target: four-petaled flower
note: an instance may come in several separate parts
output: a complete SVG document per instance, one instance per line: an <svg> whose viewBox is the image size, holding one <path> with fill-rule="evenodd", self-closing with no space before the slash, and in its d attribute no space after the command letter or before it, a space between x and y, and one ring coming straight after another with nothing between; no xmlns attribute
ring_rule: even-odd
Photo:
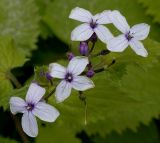
<svg viewBox="0 0 160 143"><path fill-rule="evenodd" d="M93 16L90 12L84 9L77 7L70 12L69 18L74 19L85 23L83 24L82 24L74 29L71 34L71 40L74 41L85 41L87 40L95 33L102 42L107 43L105 42L109 40L114 37L113 36L109 30L104 26L101 24L107 24L111 23L110 19L109 19L111 11L107 10L109 11L106 10L101 13L97 14Z"/></svg>
<svg viewBox="0 0 160 143"><path fill-rule="evenodd" d="M112 11L112 15L111 13L110 18L112 22L115 26L116 28L120 30L123 34L110 40L107 44L108 44L108 49L111 51L116 52L120 52L124 51L130 44L130 46L136 53L138 55L145 57L147 57L148 54L142 43L141 44L140 40L144 40L148 35L150 30L150 26L144 23L139 24L135 25L134 26L130 28L130 27L127 22L125 18L119 13L121 12L114 10L116 11Z"/></svg>
<svg viewBox="0 0 160 143"><path fill-rule="evenodd" d="M49 67L50 71L50 75L55 78L59 78L62 79L62 80L58 86L56 88L55 96L57 101L60 102L64 101L66 98L70 96L71 90L73 88L80 91L83 91L94 87L94 83L88 78L84 76L79 76L84 70L88 64L89 62L87 57L80 56L82 57L76 57L72 58L72 59L69 63L68 67L66 68L56 63L49 64L51 65Z"/></svg>
<svg viewBox="0 0 160 143"><path fill-rule="evenodd" d="M28 136L35 137L38 135L38 129L37 122L35 116L36 116L42 120L45 121L50 122L54 122L57 118L59 115L59 114L58 110L53 107L52 106L41 101L42 98L45 93L45 89L41 87L34 83L32 83L29 88L26 97L26 101L18 97L11 97L10 102L10 109L13 115L14 114L19 113L23 113L21 124L24 131Z"/></svg>

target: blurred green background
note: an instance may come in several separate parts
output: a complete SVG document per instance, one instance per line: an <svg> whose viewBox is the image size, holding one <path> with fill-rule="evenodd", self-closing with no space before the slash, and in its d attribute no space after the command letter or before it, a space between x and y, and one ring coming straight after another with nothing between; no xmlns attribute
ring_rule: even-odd
<svg viewBox="0 0 160 143"><path fill-rule="evenodd" d="M96 85L95 89L86 92L87 100L87 120L88 124L84 126L84 105L77 97L77 93L74 91L69 99L63 103L57 105L53 97L48 101L61 111L61 117L53 124L49 124L38 120L39 126L39 133L38 137L34 139L28 137L31 143L121 143L160 143L160 122L159 118L160 108L160 35L160 15L159 11L160 5L160 0L96 0L87 1L85 0L0 0L0 78L1 82L0 87L0 143L17 143L22 141L16 129L9 110L9 98L14 95L23 97L26 92L26 86L30 81L34 79L34 66L42 66L54 62L67 63L67 58L66 53L72 50L78 56L78 42L72 42L70 39L70 34L73 29L81 23L72 20L68 18L70 12L73 8L78 6L89 10L94 14L107 10L118 10L124 15L131 26L140 23L148 23L152 28L148 39L143 42L149 53L148 58L142 58L136 55L129 48L123 53L112 53L105 57L101 57L94 61L96 63L102 60L106 63L110 63L116 57L116 64L107 71L96 75L93 79ZM9 72L12 72L23 86L22 88L18 89L12 84ZM104 44L98 41L95 52L106 48ZM107 25L115 35L120 34L112 25Z"/></svg>

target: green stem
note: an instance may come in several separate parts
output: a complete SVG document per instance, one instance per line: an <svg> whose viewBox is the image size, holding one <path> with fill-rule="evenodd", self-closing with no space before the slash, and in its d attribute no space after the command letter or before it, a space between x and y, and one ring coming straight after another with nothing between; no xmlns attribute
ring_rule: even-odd
<svg viewBox="0 0 160 143"><path fill-rule="evenodd" d="M95 45L96 42L94 42L93 41L92 46L89 52L90 53L92 53L93 49L94 49Z"/></svg>
<svg viewBox="0 0 160 143"><path fill-rule="evenodd" d="M11 116L13 120L19 135L20 135L21 139L22 139L23 143L29 143L28 137L27 137L25 133L24 133L19 120L17 116L11 114ZM16 87L17 88L21 88L22 86L15 76L10 72L8 72L7 76L13 83Z"/></svg>
<svg viewBox="0 0 160 143"><path fill-rule="evenodd" d="M56 91L56 88L54 88L48 95L44 97L44 101L45 99L47 101L50 96Z"/></svg>
<svg viewBox="0 0 160 143"><path fill-rule="evenodd" d="M102 68L94 70L95 73L98 73L106 70L105 66L104 68L103 66ZM112 61L107 67L108 68L114 64L115 64L116 60L115 59L113 60Z"/></svg>
<svg viewBox="0 0 160 143"><path fill-rule="evenodd" d="M17 116L11 114L11 116L13 120L17 130L23 142L24 143L29 143L28 137L26 135L23 131L21 125L19 124L20 122L18 118L19 117L15 117Z"/></svg>
<svg viewBox="0 0 160 143"><path fill-rule="evenodd" d="M7 76L13 83L16 87L17 88L21 88L22 86L15 76L11 73L13 72L9 72L8 71Z"/></svg>
<svg viewBox="0 0 160 143"><path fill-rule="evenodd" d="M110 53L110 51L108 50L102 50L102 51L96 54L92 55L91 56L91 57L104 56Z"/></svg>
<svg viewBox="0 0 160 143"><path fill-rule="evenodd" d="M84 114L84 124L87 125L87 108L86 95L85 97L82 91L79 91L79 96L80 100L84 102L85 107Z"/></svg>

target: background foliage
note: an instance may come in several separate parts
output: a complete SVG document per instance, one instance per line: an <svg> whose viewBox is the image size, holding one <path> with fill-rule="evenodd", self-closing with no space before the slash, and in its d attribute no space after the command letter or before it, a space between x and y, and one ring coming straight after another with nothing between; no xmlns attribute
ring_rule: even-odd
<svg viewBox="0 0 160 143"><path fill-rule="evenodd" d="M159 0L152 1L150 0L137 0L133 1L125 0L92 0L92 2L84 0L26 0L0 0L0 7L1 11L0 16L0 78L1 82L0 87L0 95L1 117L0 121L5 123L0 126L0 142L7 143L21 142L18 134L15 128L5 131L10 126L14 126L13 122L9 113L8 102L11 96L17 96L24 97L26 93L30 81L37 80L43 84L49 84L45 77L39 78L39 72L44 64L45 69L50 62L59 62L66 65L67 61L65 55L67 51L72 50L77 53L78 42L70 42L70 34L73 29L78 23L68 18L71 9L77 6L85 8L89 10L94 14L107 9L115 9L120 10L127 19L130 25L144 22L151 25L151 32L148 39L144 40L144 44L149 53L148 58L142 58L136 55L129 48L123 53L112 53L104 57L93 59L95 65L103 60L102 65L108 64L114 59L116 59L116 63L106 71L96 75L93 79L96 85L95 88L84 93L87 98L87 125L84 124L84 115L85 107L83 102L79 100L77 91L74 91L70 98L61 104L57 104L53 95L48 101L60 110L61 114L60 118L53 124L44 123L39 121L39 136L35 139L30 139L31 142L40 143L50 143L55 142L62 143L66 142L75 143L85 142L89 143L129 143L133 142L140 143L157 143L160 141L159 137L160 89L160 73L159 75L160 67L160 15L158 11L160 4ZM23 86L16 90L13 81L13 73ZM105 48L105 45L100 42L98 42L95 48L95 52ZM112 25L108 26L115 35L120 34ZM33 76L35 71L37 76ZM4 119L9 118L8 121Z"/></svg>

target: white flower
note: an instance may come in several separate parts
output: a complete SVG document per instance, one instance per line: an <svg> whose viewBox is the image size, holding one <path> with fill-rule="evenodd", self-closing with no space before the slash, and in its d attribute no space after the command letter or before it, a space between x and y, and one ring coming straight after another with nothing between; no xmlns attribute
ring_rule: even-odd
<svg viewBox="0 0 160 143"><path fill-rule="evenodd" d="M76 57L72 58L72 59L69 63L68 67L66 68L56 63L53 63L49 65L50 73L51 76L55 78L59 78L62 79L62 80L58 86L56 88L55 96L57 101L60 102L64 101L66 98L70 96L71 90L73 88L80 91L83 91L94 87L94 83L88 78L84 76L79 76L84 70L89 62L88 63L88 59L89 58L81 56L83 57Z"/></svg>
<svg viewBox="0 0 160 143"><path fill-rule="evenodd" d="M104 26L101 24L107 24L111 23L109 16L111 12L106 10L101 13L97 14L93 16L90 12L82 8L76 7L71 12L69 16L69 18L74 19L85 23L83 24L82 24L74 29L71 34L71 40L74 41L85 41L89 39L93 34L93 33L97 33L96 34L101 41L105 43L110 39L114 37L113 36L109 30Z"/></svg>
<svg viewBox="0 0 160 143"><path fill-rule="evenodd" d="M21 122L23 130L28 136L32 137L36 137L38 134L38 128L36 119L35 115L36 116L42 120L45 121L49 122L53 122L56 120L59 115L59 114L58 110L53 107L52 106L41 101L42 98L45 93L45 89L41 87L36 84L32 83L29 88L26 96L26 100L25 101L22 99L18 97L11 97L10 102L10 109L13 115L14 114L19 113L23 113L23 114Z"/></svg>
<svg viewBox="0 0 160 143"><path fill-rule="evenodd" d="M123 34L110 40L107 44L108 44L108 49L111 51L116 52L120 52L124 51L130 44L131 49L137 53L135 54L145 57L147 57L148 54L142 43L141 44L140 40L144 40L148 35L150 30L150 26L144 23L139 24L135 25L134 26L130 28L130 27L127 22L124 16L121 15L120 12L115 10L114 12L113 10L110 18L115 26L115 27L119 29Z"/></svg>

